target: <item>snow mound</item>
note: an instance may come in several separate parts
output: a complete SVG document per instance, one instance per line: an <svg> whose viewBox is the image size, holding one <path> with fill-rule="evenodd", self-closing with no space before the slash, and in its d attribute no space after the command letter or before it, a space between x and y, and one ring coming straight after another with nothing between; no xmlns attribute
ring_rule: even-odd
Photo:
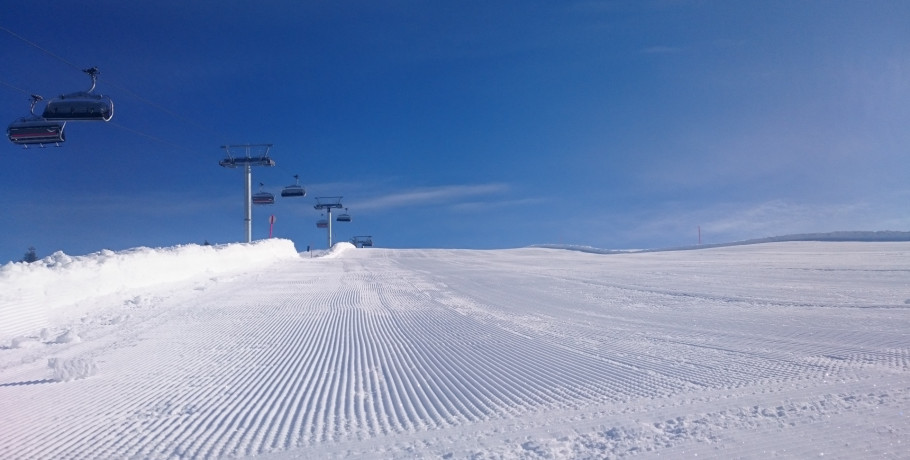
<svg viewBox="0 0 910 460"><path fill-rule="evenodd" d="M86 378L96 374L98 369L94 361L90 359L82 358L70 359L62 360L58 358L48 358L48 367L53 370L53 379L59 382L63 382Z"/></svg>
<svg viewBox="0 0 910 460"><path fill-rule="evenodd" d="M299 257L292 241L284 239L270 239L247 244L243 243L220 245L185 245L163 248L141 247L117 252L106 250L84 256L70 256L59 251L39 261L31 263L13 262L0 266L0 340L6 340L46 326L63 309L84 299L193 278L262 267L279 260Z"/></svg>
<svg viewBox="0 0 910 460"><path fill-rule="evenodd" d="M54 341L54 343L62 344L67 343L79 343L82 341L80 336L76 332L71 329L64 332L57 337Z"/></svg>
<svg viewBox="0 0 910 460"><path fill-rule="evenodd" d="M335 258L339 256L348 250L355 249L354 245L348 242L341 242L333 245L331 249L322 256L322 258Z"/></svg>

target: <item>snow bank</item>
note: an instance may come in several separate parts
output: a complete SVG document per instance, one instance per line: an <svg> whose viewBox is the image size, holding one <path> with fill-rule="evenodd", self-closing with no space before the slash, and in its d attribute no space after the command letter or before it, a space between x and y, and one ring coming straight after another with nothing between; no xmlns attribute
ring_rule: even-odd
<svg viewBox="0 0 910 460"><path fill-rule="evenodd" d="M69 256L60 251L34 263L12 262L0 267L0 341L42 329L63 308L85 299L158 284L184 280L201 275L209 275L260 267L279 260L299 257L292 241L283 239L269 239L248 244L206 245L186 245L164 248L151 248L143 247L117 252L106 250L84 256Z"/></svg>

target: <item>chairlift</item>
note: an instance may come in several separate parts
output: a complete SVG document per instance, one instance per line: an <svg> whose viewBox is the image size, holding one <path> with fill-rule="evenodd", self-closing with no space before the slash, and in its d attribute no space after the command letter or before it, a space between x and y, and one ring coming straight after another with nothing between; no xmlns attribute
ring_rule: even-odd
<svg viewBox="0 0 910 460"><path fill-rule="evenodd" d="M8 137L12 143L26 146L37 144L43 146L46 144L53 144L59 146L59 144L65 141L64 129L65 123L56 123L41 119L34 119L22 118L10 124L7 130Z"/></svg>
<svg viewBox="0 0 910 460"><path fill-rule="evenodd" d="M252 203L258 205L263 205L274 204L275 198L273 194L266 192L262 191L263 183L260 183L260 191L252 195Z"/></svg>
<svg viewBox="0 0 910 460"><path fill-rule="evenodd" d="M306 191L304 187L299 184L299 175L294 175L295 180L295 184L284 187L281 193L281 197L302 197L306 196Z"/></svg>
<svg viewBox="0 0 910 460"><path fill-rule="evenodd" d="M317 221L316 226L316 227L320 229L324 229L328 228L328 220L323 217L323 218Z"/></svg>
<svg viewBox="0 0 910 460"><path fill-rule="evenodd" d="M42 147L46 144L54 144L58 146L65 140L64 130L65 122L55 122L46 120L36 115L34 111L35 105L44 98L38 95L31 95L31 116L19 118L8 126L7 133L9 140L16 144L25 146L38 144Z"/></svg>
<svg viewBox="0 0 910 460"><path fill-rule="evenodd" d="M99 72L96 67L82 70L92 78L92 85L88 91L65 94L52 99L47 104L43 113L43 118L47 120L60 121L110 121L113 114L113 103L110 97L92 93L96 85Z"/></svg>
<svg viewBox="0 0 910 460"><path fill-rule="evenodd" d="M340 214L337 216L336 221L341 222L351 222L352 220L350 214L347 213L347 208L345 208L345 212Z"/></svg>
<svg viewBox="0 0 910 460"><path fill-rule="evenodd" d="M64 129L65 123L48 121L41 117L35 114L35 105L40 101L44 99L41 96L33 94L31 97L30 116L20 118L10 124L7 130L7 134L10 141L16 144L25 146L38 144L43 147L45 143L58 145L65 140Z"/></svg>

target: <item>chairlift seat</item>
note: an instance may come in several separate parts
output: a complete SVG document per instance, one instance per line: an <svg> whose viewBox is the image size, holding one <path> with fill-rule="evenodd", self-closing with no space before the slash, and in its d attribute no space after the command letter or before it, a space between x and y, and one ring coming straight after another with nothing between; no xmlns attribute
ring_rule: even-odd
<svg viewBox="0 0 910 460"><path fill-rule="evenodd" d="M353 220L352 219L350 215L346 213L342 213L337 216L336 220L339 222L350 222Z"/></svg>
<svg viewBox="0 0 910 460"><path fill-rule="evenodd" d="M316 227L321 229L329 227L328 226L328 222L326 219L322 219L318 221L317 220Z"/></svg>
<svg viewBox="0 0 910 460"><path fill-rule="evenodd" d="M64 132L65 122L61 123L48 121L39 117L23 118L10 124L7 130L8 137L12 143L21 145L46 144L58 144L66 140Z"/></svg>

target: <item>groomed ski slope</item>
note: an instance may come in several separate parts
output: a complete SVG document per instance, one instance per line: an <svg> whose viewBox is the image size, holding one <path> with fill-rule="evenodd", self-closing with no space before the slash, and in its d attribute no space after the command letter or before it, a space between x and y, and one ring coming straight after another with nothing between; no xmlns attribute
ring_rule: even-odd
<svg viewBox="0 0 910 460"><path fill-rule="evenodd" d="M824 243L798 242L683 251L602 255L555 249L469 250L396 250L339 246L327 257L279 257L261 266L168 279L152 286L134 283L81 298L68 308L80 315L54 315L41 330L9 338L0 351L0 458L406 458L750 458L908 458L910 436L910 243Z"/></svg>

